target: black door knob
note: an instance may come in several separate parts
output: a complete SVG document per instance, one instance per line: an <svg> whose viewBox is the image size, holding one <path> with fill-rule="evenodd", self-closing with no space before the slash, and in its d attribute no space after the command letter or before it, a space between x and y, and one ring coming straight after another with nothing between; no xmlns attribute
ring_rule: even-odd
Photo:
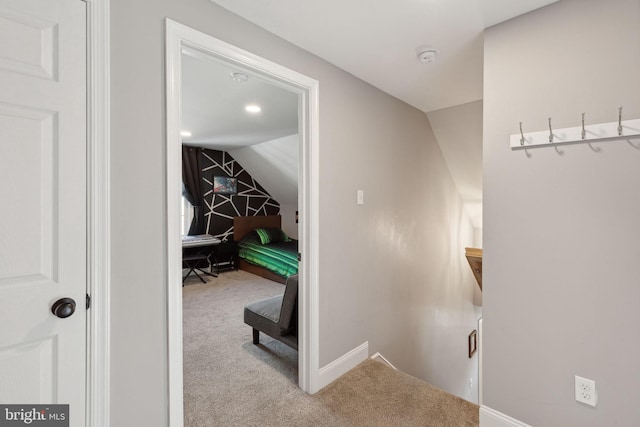
<svg viewBox="0 0 640 427"><path fill-rule="evenodd" d="M51 310L54 315L60 318L66 318L72 315L75 311L76 305L75 301L71 298L63 298L56 301L52 306Z"/></svg>

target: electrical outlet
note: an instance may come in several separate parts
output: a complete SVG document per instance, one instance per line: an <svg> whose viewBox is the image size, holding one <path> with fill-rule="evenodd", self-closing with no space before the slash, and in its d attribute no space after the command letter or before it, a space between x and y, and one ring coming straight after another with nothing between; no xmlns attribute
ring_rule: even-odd
<svg viewBox="0 0 640 427"><path fill-rule="evenodd" d="M582 403L595 407L597 403L597 395L595 381L588 379L580 377L576 375L575 378L575 400Z"/></svg>

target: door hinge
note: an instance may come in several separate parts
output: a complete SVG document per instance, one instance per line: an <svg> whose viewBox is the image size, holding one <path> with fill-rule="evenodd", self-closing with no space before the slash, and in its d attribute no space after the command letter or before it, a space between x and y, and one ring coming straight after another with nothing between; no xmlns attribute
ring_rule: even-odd
<svg viewBox="0 0 640 427"><path fill-rule="evenodd" d="M89 309L91 304L91 298L87 293L86 295L86 309Z"/></svg>
<svg viewBox="0 0 640 427"><path fill-rule="evenodd" d="M298 261L301 261L301 257L302 257L300 252L299 254L298 252Z"/></svg>

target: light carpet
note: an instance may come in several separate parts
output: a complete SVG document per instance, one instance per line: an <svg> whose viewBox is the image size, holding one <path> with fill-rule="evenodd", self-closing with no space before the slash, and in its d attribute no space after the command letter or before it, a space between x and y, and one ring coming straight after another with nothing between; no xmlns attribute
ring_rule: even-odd
<svg viewBox="0 0 640 427"><path fill-rule="evenodd" d="M367 360L314 396L307 395L297 387L297 352L279 342L261 334L261 345L252 345L251 328L243 323L243 308L245 304L282 293L285 288L281 285L242 271L222 273L218 278L209 278L206 284L189 278L183 290L184 382L185 427L237 426L478 426L478 407L376 361Z"/></svg>

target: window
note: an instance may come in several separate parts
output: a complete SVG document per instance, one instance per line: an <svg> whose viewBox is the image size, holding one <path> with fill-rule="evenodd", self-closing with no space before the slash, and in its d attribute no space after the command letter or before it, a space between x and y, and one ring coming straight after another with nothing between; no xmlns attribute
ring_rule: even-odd
<svg viewBox="0 0 640 427"><path fill-rule="evenodd" d="M183 236L188 234L189 229L192 221L193 215L193 207L186 198L187 197L182 196L181 211L181 233Z"/></svg>

